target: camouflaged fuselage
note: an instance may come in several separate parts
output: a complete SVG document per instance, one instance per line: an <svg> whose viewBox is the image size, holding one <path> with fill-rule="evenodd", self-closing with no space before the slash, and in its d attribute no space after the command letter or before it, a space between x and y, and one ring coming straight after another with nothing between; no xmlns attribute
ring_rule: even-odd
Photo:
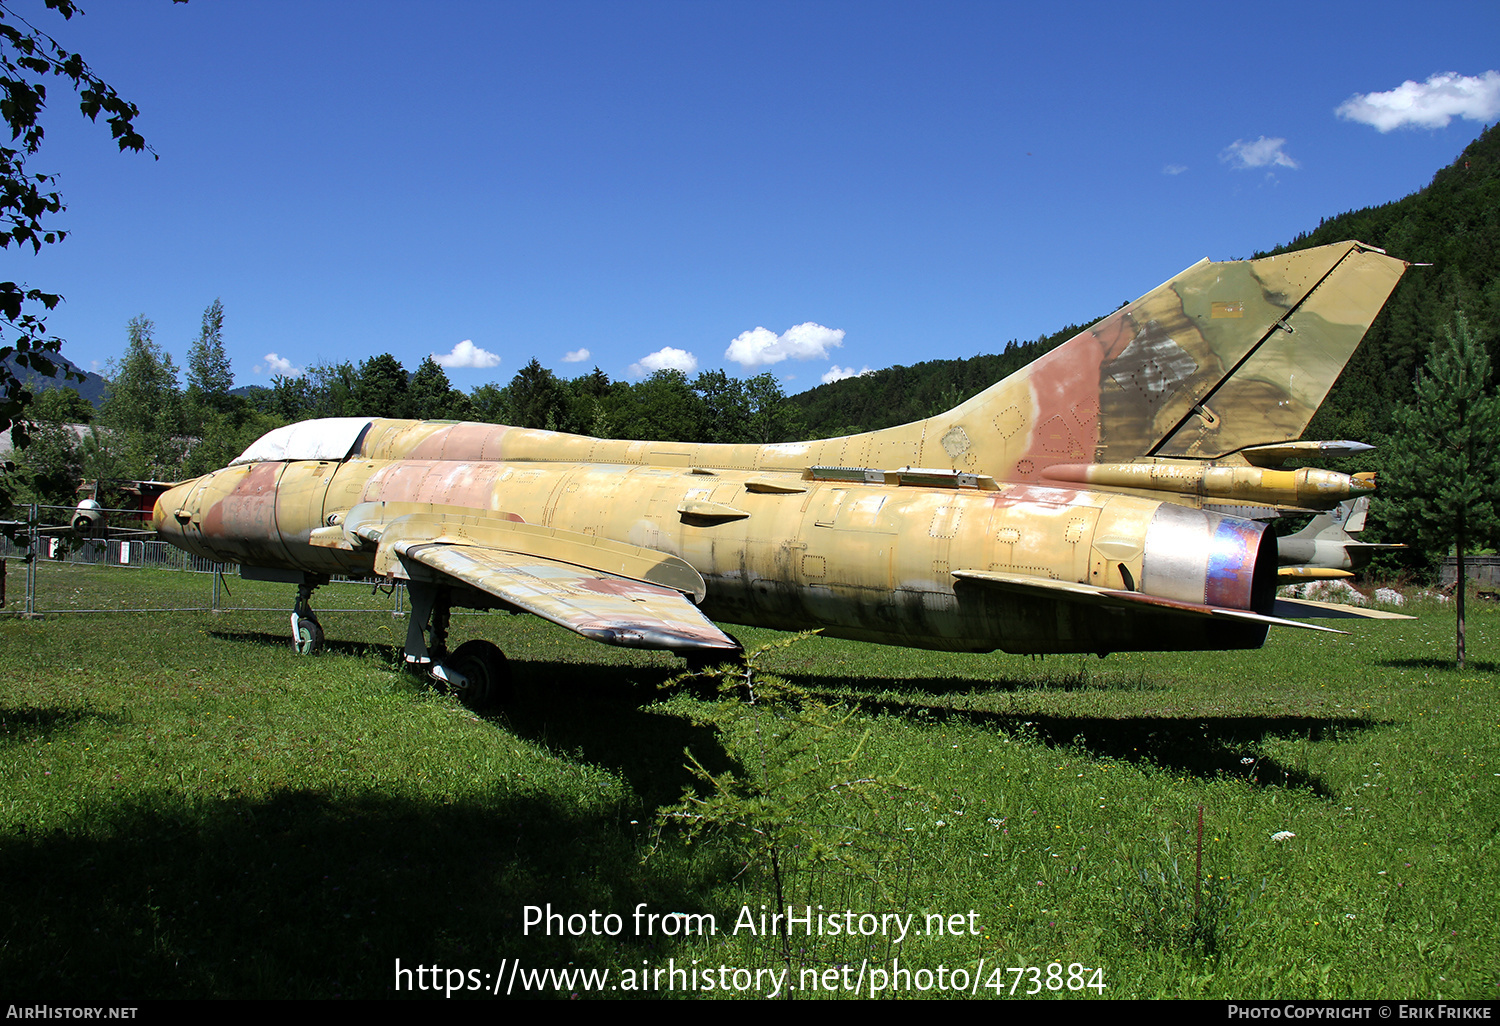
<svg viewBox="0 0 1500 1026"><path fill-rule="evenodd" d="M1198 264L953 410L913 424L834 439L766 445L726 445L601 439L493 425L374 420L329 459L252 447L243 463L179 486L157 505L162 535L205 556L316 574L404 574L403 563L336 536L343 516L366 503L420 504L440 518L462 510L561 532L678 557L703 576L702 612L730 622L932 648L1037 652L1249 647L1262 643L1264 623L1213 619L1214 609L1269 613L1276 565L1275 544L1260 525L1209 511L1213 501L1329 506L1368 487L1342 475L1295 479L1256 452L1298 437L1407 265L1355 242L1253 261ZM298 429L313 437L335 422L309 422Z"/></svg>
<svg viewBox="0 0 1500 1026"><path fill-rule="evenodd" d="M791 630L821 627L831 635L916 646L974 650L1059 651L1158 648L1163 638L1141 633L1121 617L1074 611L1068 604L1006 598L956 580L950 570L978 568L1143 591L1169 599L1251 608L1256 561L1264 542L1260 526L1127 495L1028 485L934 488L895 483L804 479L801 474L630 464L505 462L427 458L377 459L361 454L344 461L261 462L224 469L189 483L163 502L184 515L161 517L163 535L201 555L259 566L358 575L372 573L373 554L313 545L311 533L361 502L395 502L471 508L579 535L607 538L678 556L700 571L708 589L701 608L712 619ZM492 426L375 421L362 448L388 454L394 438L420 439L412 448L456 450L464 438L491 441L509 429ZM1200 641L1220 648L1232 640L1217 628ZM1265 628L1250 628L1243 643L1256 644Z"/></svg>

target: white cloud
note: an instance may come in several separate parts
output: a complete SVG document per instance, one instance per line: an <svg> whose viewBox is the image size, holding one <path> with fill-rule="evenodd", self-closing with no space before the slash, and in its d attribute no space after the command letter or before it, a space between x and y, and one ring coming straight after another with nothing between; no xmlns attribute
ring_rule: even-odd
<svg viewBox="0 0 1500 1026"><path fill-rule="evenodd" d="M588 360L591 354L589 349L585 348L580 349L567 352L562 359L563 362L572 363L582 362Z"/></svg>
<svg viewBox="0 0 1500 1026"><path fill-rule="evenodd" d="M476 346L471 340L463 340L455 345L447 355L430 354L435 363L445 368L491 368L500 364L501 360L500 356Z"/></svg>
<svg viewBox="0 0 1500 1026"><path fill-rule="evenodd" d="M1457 75L1451 72L1431 75L1424 84L1408 80L1400 86L1387 92L1356 94L1336 109L1335 113L1341 118L1371 125L1383 134L1399 127L1441 128L1447 126L1454 116L1485 123L1500 115L1500 72L1492 70L1479 77Z"/></svg>
<svg viewBox="0 0 1500 1026"><path fill-rule="evenodd" d="M845 334L844 330L828 328L813 322L805 322L789 329L779 336L762 326L743 332L731 342L725 353L725 359L738 363L746 370L778 363L788 358L802 360L827 358L829 349L841 346Z"/></svg>
<svg viewBox="0 0 1500 1026"><path fill-rule="evenodd" d="M867 366L859 371L855 371L852 366L841 368L835 364L820 377L823 383L830 383L844 379L869 375L875 372Z"/></svg>
<svg viewBox="0 0 1500 1026"><path fill-rule="evenodd" d="M1231 164L1237 169L1257 168L1272 165L1295 169L1299 167L1298 163L1281 149L1287 141L1283 138L1269 138L1262 136L1251 142L1237 140L1221 153L1220 159Z"/></svg>
<svg viewBox="0 0 1500 1026"><path fill-rule="evenodd" d="M267 373L273 376L281 376L287 378L296 378L305 376L305 370L294 366L290 361L281 357L273 352L264 355L265 363L254 368L256 374Z"/></svg>
<svg viewBox="0 0 1500 1026"><path fill-rule="evenodd" d="M1180 174L1188 170L1187 166L1176 164L1166 164L1163 169L1163 173L1168 175L1175 176Z"/></svg>
<svg viewBox="0 0 1500 1026"><path fill-rule="evenodd" d="M660 370L678 370L685 374L693 374L697 369L699 363L693 354L684 350L672 347L665 347L644 357L637 363L631 365L627 372L633 377L643 377Z"/></svg>

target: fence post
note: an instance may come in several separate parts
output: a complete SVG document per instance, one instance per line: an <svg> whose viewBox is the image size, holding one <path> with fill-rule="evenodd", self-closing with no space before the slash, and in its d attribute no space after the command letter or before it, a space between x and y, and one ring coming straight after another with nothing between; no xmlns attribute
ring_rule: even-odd
<svg viewBox="0 0 1500 1026"><path fill-rule="evenodd" d="M28 539L27 552L25 557L27 570L25 603L22 619L42 619L42 615L36 612L36 566L39 550L40 535L39 526L39 507L36 502L29 505L28 522Z"/></svg>
<svg viewBox="0 0 1500 1026"><path fill-rule="evenodd" d="M213 581L212 588L212 612L216 613L220 612L220 590L222 575L222 570L219 564L215 563L213 567L212 577Z"/></svg>

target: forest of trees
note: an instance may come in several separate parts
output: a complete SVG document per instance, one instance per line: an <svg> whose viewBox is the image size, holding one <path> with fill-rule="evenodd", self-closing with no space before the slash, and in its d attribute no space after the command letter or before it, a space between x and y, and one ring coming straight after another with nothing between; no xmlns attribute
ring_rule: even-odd
<svg viewBox="0 0 1500 1026"><path fill-rule="evenodd" d="M571 379L560 378L534 358L505 385L483 384L466 394L453 388L445 372L430 356L411 374L388 352L365 360L356 366L350 363L314 365L302 378L275 378L272 388L255 393L255 408L286 423L311 417L362 416L479 421L613 438L651 437L685 441L720 442L774 441L801 435L801 425L774 375L766 373L742 381L717 370L704 371L691 379L677 370L660 370L639 382L613 381L596 366L591 373Z"/></svg>
<svg viewBox="0 0 1500 1026"><path fill-rule="evenodd" d="M217 299L204 313L200 335L189 348L186 389L180 386L177 366L155 337L155 325L142 315L127 324L125 354L110 366L105 394L97 411L71 387L53 387L41 392L28 413L38 425L28 447L15 455L16 471L5 479L11 501L72 505L79 480L180 480L225 465L267 430L307 418L356 416L481 421L617 438L645 437L704 442L768 442L803 436L800 412L788 402L775 376L769 373L741 380L714 369L690 378L675 370L658 371L639 382L612 381L600 369L573 379L562 379L533 359L505 385L483 384L466 393L454 388L444 370L429 356L411 373L389 352L359 362L315 365L303 376L274 378L272 387L232 390L233 376L223 342L225 310Z"/></svg>
<svg viewBox="0 0 1500 1026"><path fill-rule="evenodd" d="M1270 252L1285 252L1355 238L1418 265L1407 272L1304 434L1304 438L1361 440L1376 445L1376 450L1337 467L1348 472L1372 471L1394 485L1397 419L1403 408L1421 407L1415 386L1431 345L1444 336L1460 312L1476 344L1483 348L1492 366L1500 359L1500 126L1490 126L1450 165L1438 171L1427 188L1397 201L1324 219L1317 228ZM1449 553L1449 544L1429 534L1425 538L1391 528L1389 500L1376 490L1365 541L1406 542L1411 548L1378 557L1371 569L1379 576L1402 572L1428 573ZM1500 467L1491 467L1481 473L1500 475Z"/></svg>
<svg viewBox="0 0 1500 1026"><path fill-rule="evenodd" d="M1463 310L1476 337L1487 346L1492 361L1500 362L1500 127L1490 127L1449 166L1437 172L1430 186L1401 200L1323 219L1317 228L1257 257L1353 239L1387 250L1392 256L1431 267L1415 267L1405 276L1306 433L1306 438L1371 440L1389 434L1393 409L1412 398L1414 377L1426 343L1439 336L1457 310ZM1009 342L999 354L898 366L824 385L790 398L803 411L811 437L825 437L851 430L869 430L915 420L952 406L1059 345L1109 312L1098 310L1087 324L1072 325L1032 342Z"/></svg>

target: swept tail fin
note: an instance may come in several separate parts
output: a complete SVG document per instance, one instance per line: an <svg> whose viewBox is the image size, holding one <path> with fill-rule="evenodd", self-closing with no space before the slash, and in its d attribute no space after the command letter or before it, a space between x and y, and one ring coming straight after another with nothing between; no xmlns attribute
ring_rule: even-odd
<svg viewBox="0 0 1500 1026"><path fill-rule="evenodd" d="M1348 242L1255 260L1197 264L1119 310L1020 371L949 412L922 422L921 457L925 466L945 465L1014 480L1034 479L1049 465L1060 463L1124 463L1143 457L1218 458L1250 446L1299 437L1408 265L1362 243ZM888 429L897 434L919 425Z"/></svg>
<svg viewBox="0 0 1500 1026"><path fill-rule="evenodd" d="M1013 481L1044 483L1046 469L1057 464L1125 463L1152 457L1214 459L1254 445L1284 442L1300 435L1408 265L1354 241L1249 261L1201 261L1019 371L950 410L922 421L837 438L759 445L604 440L529 429L489 429L496 439L482 448L487 459L588 461L793 471L819 466L895 470L905 467L951 470ZM473 433L471 424L441 430Z"/></svg>

